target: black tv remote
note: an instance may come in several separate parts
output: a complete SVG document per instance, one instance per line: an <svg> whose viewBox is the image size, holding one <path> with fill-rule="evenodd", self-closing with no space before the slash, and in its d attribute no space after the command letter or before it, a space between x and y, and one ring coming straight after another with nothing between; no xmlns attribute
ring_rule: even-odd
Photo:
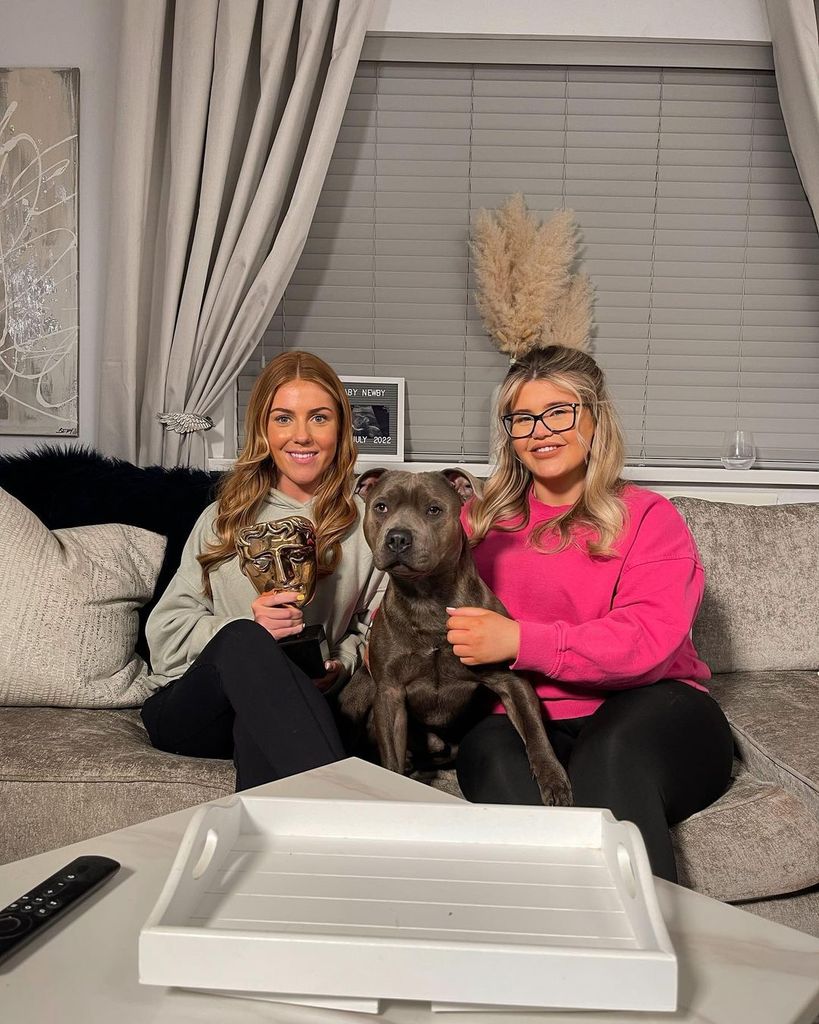
<svg viewBox="0 0 819 1024"><path fill-rule="evenodd" d="M5 907L0 910L0 962L11 956L22 946L37 936L98 888L120 868L120 864L112 859L99 856L83 856L76 859Z"/></svg>

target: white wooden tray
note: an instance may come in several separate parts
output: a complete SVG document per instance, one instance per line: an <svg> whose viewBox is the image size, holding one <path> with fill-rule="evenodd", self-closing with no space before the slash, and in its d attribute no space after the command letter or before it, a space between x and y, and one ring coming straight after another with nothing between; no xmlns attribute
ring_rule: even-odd
<svg viewBox="0 0 819 1024"><path fill-rule="evenodd" d="M514 1007L640 1010L675 1010L678 965L658 906L643 841L634 824L615 821L607 810L236 796L226 803L204 806L191 820L163 891L139 938L140 981L150 984L189 987L378 1013L381 998L429 1002L438 1010Z"/></svg>

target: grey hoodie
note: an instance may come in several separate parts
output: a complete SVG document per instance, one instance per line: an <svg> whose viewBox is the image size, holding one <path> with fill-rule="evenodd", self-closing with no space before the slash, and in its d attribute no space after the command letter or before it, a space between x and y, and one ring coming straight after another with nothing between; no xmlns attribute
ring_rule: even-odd
<svg viewBox="0 0 819 1024"><path fill-rule="evenodd" d="M217 506L213 502L199 517L185 545L179 568L149 617L146 628L153 672L146 682L154 689L159 689L183 674L221 627L236 619L253 619L251 604L257 595L253 586L240 570L237 557L223 563L210 573L212 599L203 593L201 567L195 558L215 536L212 528ZM341 682L358 667L370 618L386 589L386 576L374 567L371 553L362 531L364 503L357 495L354 499L359 513L358 521L342 542L342 558L335 572L318 580L315 596L304 609L305 624L322 623L325 628L332 658L342 662ZM311 502L301 503L273 488L255 518L258 523L296 515L304 516L314 521Z"/></svg>

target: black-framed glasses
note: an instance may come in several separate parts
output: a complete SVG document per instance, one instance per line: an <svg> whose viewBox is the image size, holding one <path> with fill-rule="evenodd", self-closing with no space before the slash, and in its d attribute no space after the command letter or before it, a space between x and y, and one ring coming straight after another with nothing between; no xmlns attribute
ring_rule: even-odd
<svg viewBox="0 0 819 1024"><path fill-rule="evenodd" d="M577 411L580 407L580 403L570 403L551 407L538 415L514 412L502 416L502 421L508 435L514 439L528 438L534 434L537 423L541 422L550 434L564 433L576 425Z"/></svg>

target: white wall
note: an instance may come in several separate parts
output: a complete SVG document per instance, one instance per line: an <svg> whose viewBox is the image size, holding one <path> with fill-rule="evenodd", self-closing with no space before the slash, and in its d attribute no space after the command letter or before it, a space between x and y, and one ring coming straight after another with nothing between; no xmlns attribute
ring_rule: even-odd
<svg viewBox="0 0 819 1024"><path fill-rule="evenodd" d="M110 185L116 61L121 8L118 0L0 0L0 66L78 67L80 71L79 241L80 329L79 384L79 440L93 445L97 437L97 393L100 361ZM0 453L21 450L42 442L61 443L61 438L0 437Z"/></svg>
<svg viewBox="0 0 819 1024"><path fill-rule="evenodd" d="M738 43L771 42L763 0L376 0L368 31L378 34L409 34L571 37L733 42Z"/></svg>
<svg viewBox="0 0 819 1024"><path fill-rule="evenodd" d="M79 441L97 443L97 393L102 337L108 214L110 207L111 141L113 136L118 32L121 12L121 0L0 0L0 66L80 67L80 366ZM770 42L763 0L516 0L376 0L369 28L374 34L527 36L718 41L748 43ZM24 449L44 438L0 436L0 452Z"/></svg>

